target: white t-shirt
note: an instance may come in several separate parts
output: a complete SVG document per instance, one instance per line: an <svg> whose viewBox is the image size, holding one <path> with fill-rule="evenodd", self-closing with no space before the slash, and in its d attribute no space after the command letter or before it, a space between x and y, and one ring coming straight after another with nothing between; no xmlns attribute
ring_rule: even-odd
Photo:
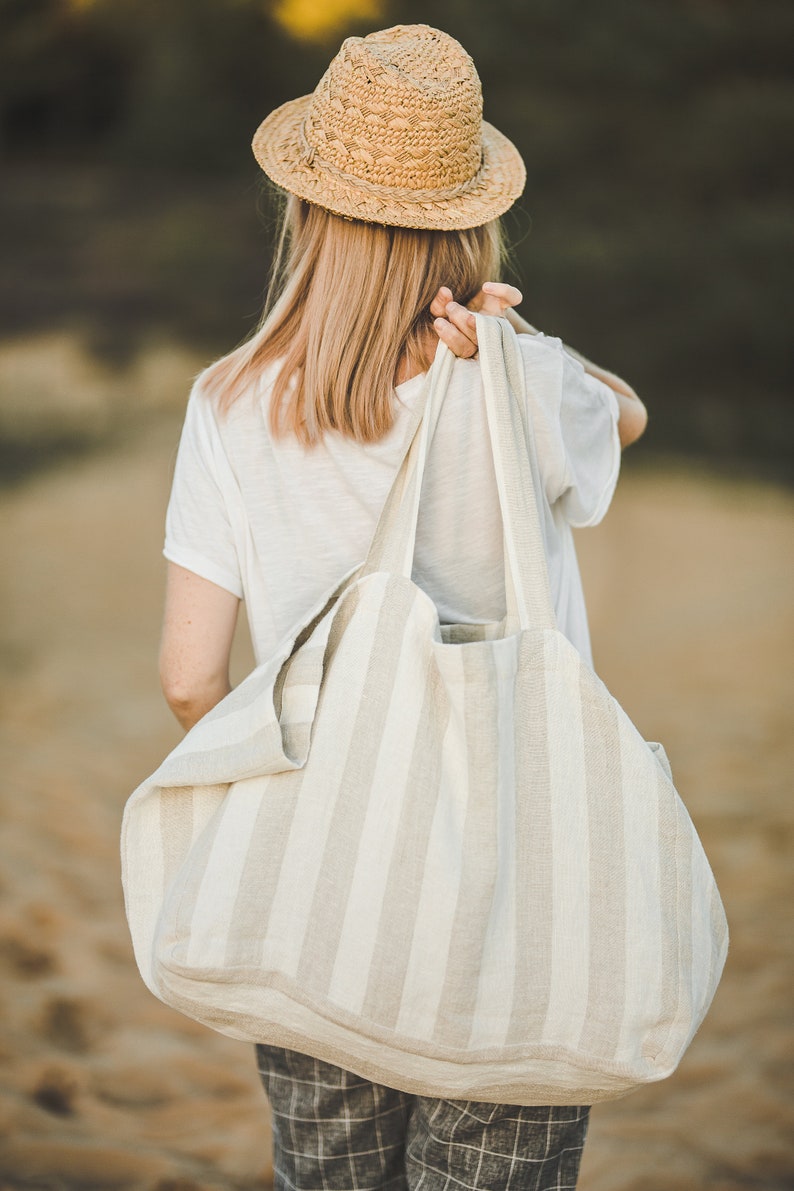
<svg viewBox="0 0 794 1191"><path fill-rule="evenodd" d="M416 376L395 389L395 427L379 443L362 445L333 431L308 450L292 436L275 439L269 430L268 405L274 371L223 414L203 392L200 377L189 399L167 515L165 557L245 599L257 663L267 659L299 630L346 573L364 559L381 509L418 421L414 410L425 378ZM519 337L526 368L529 411L545 504L541 510L552 594L560 628L592 665L585 606L571 528L597 524L608 508L619 472L618 406L614 393L567 354L560 341L538 334ZM414 578L436 603L442 623L472 623L499 620L505 612L502 528L478 362L456 359L426 467L417 529Z"/></svg>

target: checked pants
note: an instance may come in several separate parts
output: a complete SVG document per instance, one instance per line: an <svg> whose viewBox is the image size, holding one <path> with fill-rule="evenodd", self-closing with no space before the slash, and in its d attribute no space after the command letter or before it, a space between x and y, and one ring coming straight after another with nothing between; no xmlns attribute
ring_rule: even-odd
<svg viewBox="0 0 794 1191"><path fill-rule="evenodd" d="M259 1045L256 1049L259 1071L272 1109L275 1191L566 1191L575 1187L588 1121L588 1107L524 1107L413 1096L367 1081L342 1069L291 1050Z"/></svg>

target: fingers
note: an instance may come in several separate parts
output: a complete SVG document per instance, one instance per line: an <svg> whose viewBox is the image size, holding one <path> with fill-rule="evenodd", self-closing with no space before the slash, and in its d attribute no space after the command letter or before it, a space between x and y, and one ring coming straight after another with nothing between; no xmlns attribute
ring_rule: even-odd
<svg viewBox="0 0 794 1191"><path fill-rule="evenodd" d="M445 308L445 317L436 318L434 324L437 334L458 357L468 358L475 356L478 349L477 343L476 322L473 314L457 302L448 301Z"/></svg>
<svg viewBox="0 0 794 1191"><path fill-rule="evenodd" d="M502 316L506 310L519 305L523 297L520 291L515 287L504 283L486 282L480 291L469 304L469 309L492 316Z"/></svg>
<svg viewBox="0 0 794 1191"><path fill-rule="evenodd" d="M455 301L451 301L447 304L445 313L447 320L455 326L459 332L468 338L476 345L476 321L473 313Z"/></svg>
<svg viewBox="0 0 794 1191"><path fill-rule="evenodd" d="M504 283L486 282L479 293L468 304L468 309L493 315L501 315L506 310L520 304L523 299L522 292L515 287ZM441 287L430 305L430 311L434 318L446 316L446 307L455 298L449 287Z"/></svg>
<svg viewBox="0 0 794 1191"><path fill-rule="evenodd" d="M453 295L451 290L446 287L441 287L430 305L430 313L434 318L445 317L447 305L453 300Z"/></svg>
<svg viewBox="0 0 794 1191"><path fill-rule="evenodd" d="M505 283L489 282L485 282L482 288L485 293L491 297L496 298L506 308L513 307L519 305L523 299L523 295L517 287Z"/></svg>
<svg viewBox="0 0 794 1191"><path fill-rule="evenodd" d="M473 340L456 326L454 322L449 319L441 318L435 318L433 325L435 330L441 340L449 347L453 354L461 358L471 358L477 354L478 349L476 338Z"/></svg>
<svg viewBox="0 0 794 1191"><path fill-rule="evenodd" d="M515 287L503 283L487 282L466 308L455 301L449 287L441 287L430 305L430 312L434 320L434 328L439 337L457 357L470 358L476 355L478 350L476 324L473 311L499 317L522 301L522 293Z"/></svg>

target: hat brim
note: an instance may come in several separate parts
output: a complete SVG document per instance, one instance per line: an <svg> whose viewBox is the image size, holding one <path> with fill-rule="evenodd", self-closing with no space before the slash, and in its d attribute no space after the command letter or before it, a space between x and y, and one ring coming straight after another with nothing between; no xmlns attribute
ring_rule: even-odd
<svg viewBox="0 0 794 1191"><path fill-rule="evenodd" d="M286 103L271 113L257 129L252 144L255 158L268 177L284 190L340 216L384 225L433 230L459 230L479 226L496 218L508 210L523 191L526 177L523 160L512 142L491 125L482 121L482 166L472 185L454 196L428 200L425 191L421 202L406 196L405 189L393 194L387 187L370 185L330 171L316 156L312 159L306 151L302 128L313 97L308 95Z"/></svg>

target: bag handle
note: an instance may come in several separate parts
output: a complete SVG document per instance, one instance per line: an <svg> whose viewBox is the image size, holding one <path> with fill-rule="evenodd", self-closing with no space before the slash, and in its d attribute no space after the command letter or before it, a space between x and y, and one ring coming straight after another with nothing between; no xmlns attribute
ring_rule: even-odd
<svg viewBox="0 0 794 1191"><path fill-rule="evenodd" d="M421 395L417 403L419 422L385 502L366 557L358 575L382 571L399 573L410 579L413 564L420 495L426 460L452 373L455 357L440 340L433 363L427 374Z"/></svg>
<svg viewBox="0 0 794 1191"><path fill-rule="evenodd" d="M547 564L535 482L534 445L525 422L526 388L523 360L514 330L505 319L476 314L477 332L485 403L504 534L505 586L507 607L506 632L557 626L549 585ZM454 364L454 356L441 342L427 377L422 418L387 498L360 575L382 571L395 572L411 578L421 489L426 462Z"/></svg>
<svg viewBox="0 0 794 1191"><path fill-rule="evenodd" d="M539 474L532 433L526 422L528 407L524 363L516 333L506 319L476 314L477 335L486 409L504 532L505 578L508 618L521 628L556 628L556 616L551 595L540 509Z"/></svg>

